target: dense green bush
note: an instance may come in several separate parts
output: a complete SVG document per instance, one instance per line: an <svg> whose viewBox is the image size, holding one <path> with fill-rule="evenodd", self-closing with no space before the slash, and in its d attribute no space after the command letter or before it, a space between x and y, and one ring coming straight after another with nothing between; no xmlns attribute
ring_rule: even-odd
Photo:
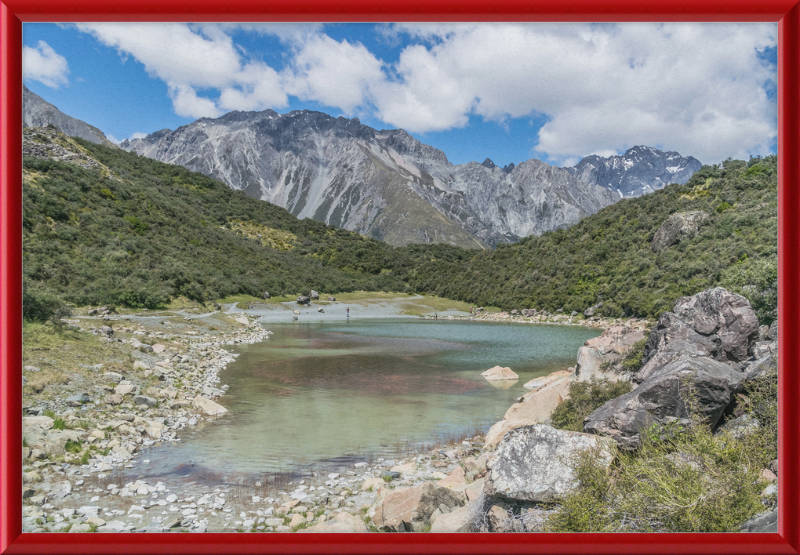
<svg viewBox="0 0 800 555"><path fill-rule="evenodd" d="M61 297L45 287L36 284L26 277L23 277L23 317L25 320L42 322L51 321L56 328L60 328L62 325L61 319L66 318L72 315L71 308Z"/></svg>
<svg viewBox="0 0 800 555"><path fill-rule="evenodd" d="M721 279L721 284L731 291L745 296L750 302L758 317L759 321L762 325L770 325L777 317L777 299L778 291L777 258L767 258L769 259L747 260L736 264L725 271Z"/></svg>
<svg viewBox="0 0 800 555"><path fill-rule="evenodd" d="M610 381L605 378L599 379L593 376L589 381L575 381L570 384L569 391L569 397L558 405L551 416L553 426L560 429L582 432L584 420L595 410L610 400L631 391L631 384L626 381Z"/></svg>

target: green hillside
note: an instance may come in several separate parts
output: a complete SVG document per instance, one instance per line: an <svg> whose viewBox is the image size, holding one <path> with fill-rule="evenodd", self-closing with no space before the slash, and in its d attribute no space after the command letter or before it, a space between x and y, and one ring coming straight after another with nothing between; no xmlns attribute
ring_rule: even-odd
<svg viewBox="0 0 800 555"><path fill-rule="evenodd" d="M196 173L121 150L66 137L52 129L25 130L24 140L23 219L25 305L26 317L36 318L38 307L57 304L58 297L78 305L118 304L133 307L157 307L180 295L203 302L233 295L294 295L314 289L332 293L361 290L425 292L478 305L572 311L582 311L602 299L600 314L654 317L671 308L675 299L722 283L751 297L765 322L774 317L777 240L777 172L775 156L702 167L686 185L673 185L639 198L622 200L568 229L551 232L490 251L469 250L443 245L411 245L399 248L309 219L299 220L282 208L233 191L221 182ZM656 254L650 248L654 234L671 213L702 210L709 214L697 235Z"/></svg>
<svg viewBox="0 0 800 555"><path fill-rule="evenodd" d="M758 305L760 318L767 323L774 317L777 244L777 157L772 156L748 161L728 160L720 166L704 166L684 185L673 185L639 198L622 200L568 229L528 237L513 245L501 246L495 251L478 253L465 263L427 262L410 279L411 287L446 297L484 305L493 305L509 308L534 308L550 310L582 311L602 299L600 314L654 317L673 306L676 298L722 284L747 295ZM709 214L696 235L658 253L651 251L651 243L657 230L672 213L701 210Z"/></svg>
<svg viewBox="0 0 800 555"><path fill-rule="evenodd" d="M202 302L236 294L260 295L267 290L272 295L307 293L311 289L332 292L363 290L405 291L405 280L386 268L401 267L391 246L351 232L336 229L309 219L299 220L284 209L230 190L224 183L184 169L116 149L66 137L51 130L26 131L26 140L59 155L65 150L80 155L69 162L24 156L23 211L24 274L27 290L57 294L77 305L114 303L134 307L156 307L179 295ZM93 160L100 163L88 169L79 166Z"/></svg>

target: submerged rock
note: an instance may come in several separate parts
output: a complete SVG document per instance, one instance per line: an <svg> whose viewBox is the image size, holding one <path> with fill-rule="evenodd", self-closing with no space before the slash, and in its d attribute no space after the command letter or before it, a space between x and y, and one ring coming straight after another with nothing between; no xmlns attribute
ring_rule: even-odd
<svg viewBox="0 0 800 555"><path fill-rule="evenodd" d="M508 367L496 366L480 374L488 381L501 380L518 380L519 376L515 373Z"/></svg>
<svg viewBox="0 0 800 555"><path fill-rule="evenodd" d="M193 406L199 409L208 416L215 416L223 414L227 412L226 408L211 400L205 397L198 395L193 400Z"/></svg>

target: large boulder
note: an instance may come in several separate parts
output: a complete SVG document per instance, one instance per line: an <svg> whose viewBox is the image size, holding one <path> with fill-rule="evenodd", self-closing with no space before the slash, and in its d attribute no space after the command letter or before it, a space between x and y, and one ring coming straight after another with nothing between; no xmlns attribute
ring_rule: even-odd
<svg viewBox="0 0 800 555"><path fill-rule="evenodd" d="M409 532L429 522L431 516L441 505L451 510L462 505L463 494L454 493L452 489L429 482L419 486L395 489L383 498L376 506L373 522L381 530L400 532Z"/></svg>
<svg viewBox="0 0 800 555"><path fill-rule="evenodd" d="M464 506L447 513L441 515L433 521L430 532L433 533L450 533L469 532L468 527L470 520L470 506Z"/></svg>
<svg viewBox="0 0 800 555"><path fill-rule="evenodd" d="M542 424L518 428L507 433L487 462L487 473L484 488L485 495L521 501L548 503L556 502L576 486L576 482L571 463L575 457L586 451L593 451L605 465L609 467L614 457L615 447L611 439L588 434L560 430Z"/></svg>
<svg viewBox="0 0 800 555"><path fill-rule="evenodd" d="M553 382L572 375L574 369L557 371L545 376L535 378L524 384L523 387L535 391L540 389Z"/></svg>
<svg viewBox="0 0 800 555"><path fill-rule="evenodd" d="M778 519L777 508L772 509L772 510L760 513L746 521L741 527L741 532L754 533L770 533L774 534L778 532Z"/></svg>
<svg viewBox="0 0 800 555"><path fill-rule="evenodd" d="M379 530L384 530L400 532L413 530L412 523L412 514L416 512L422 493L422 485L417 487L401 488L395 489L379 502L375 510L373 521Z"/></svg>
<svg viewBox="0 0 800 555"><path fill-rule="evenodd" d="M522 401L511 406L505 414L503 420L493 425L487 433L484 440L484 448L493 449L509 431L522 427L542 423L549 419L558 404L569 397L569 387L573 380L571 374L560 378L538 389L527 393L522 397Z"/></svg>
<svg viewBox="0 0 800 555"><path fill-rule="evenodd" d="M317 291L313 290L311 290L309 296L311 299L312 300L319 300L319 294Z"/></svg>
<svg viewBox="0 0 800 555"><path fill-rule="evenodd" d="M301 305L306 305L310 303L310 298L307 296L298 296L296 302Z"/></svg>
<svg viewBox="0 0 800 555"><path fill-rule="evenodd" d="M721 362L709 358L680 355L668 363L653 370L646 381L632 391L609 401L594 411L585 421L584 430L589 433L599 434L612 437L621 448L637 448L640 444L640 432L656 424L661 425L675 420L686 421L690 416L686 403L687 385L691 385L697 398L697 409L711 427L716 426L726 409L732 402L746 375Z"/></svg>
<svg viewBox="0 0 800 555"><path fill-rule="evenodd" d="M686 238L692 237L698 232L701 222L707 218L708 214L703 211L694 211L690 212L678 213L672 215L659 227L654 236L651 246L652 252L658 252L664 250Z"/></svg>
<svg viewBox="0 0 800 555"><path fill-rule="evenodd" d="M672 312L663 313L647 340L644 353L645 365L636 377L636 381L645 381L649 375L678 354L684 354L715 359L738 369L743 361L747 360L754 342L758 339L759 330L758 319L746 298L719 287L677 299Z"/></svg>

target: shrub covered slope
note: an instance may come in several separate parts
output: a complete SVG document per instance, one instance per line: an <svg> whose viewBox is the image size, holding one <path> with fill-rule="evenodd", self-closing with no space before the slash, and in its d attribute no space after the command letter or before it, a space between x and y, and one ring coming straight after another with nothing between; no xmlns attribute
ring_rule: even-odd
<svg viewBox="0 0 800 555"><path fill-rule="evenodd" d="M675 298L721 284L749 297L766 324L774 316L777 242L777 174L776 157L726 162L721 166L703 166L686 185L673 185L643 197L622 200L568 229L551 232L491 251L466 250L446 245L411 245L399 248L309 219L299 220L283 209L231 190L223 183L176 166L40 129L26 131L25 144L76 153L79 163L24 156L23 205L24 273L27 305L34 313L47 312L55 295L78 305L114 303L137 307L156 307L179 295L202 302L236 294L298 294L313 289L332 293L359 290L425 292L480 305L551 310L580 311L602 300L601 314L654 317L671 306ZM649 248L655 232L672 213L702 209L709 214L696 235L657 253Z"/></svg>
<svg viewBox="0 0 800 555"><path fill-rule="evenodd" d="M602 300L600 314L653 317L671 308L676 298L722 284L749 297L764 324L774 318L777 242L777 159L772 156L762 159L753 158L749 162L729 160L720 166L704 166L684 185L674 185L638 198L622 200L583 220L571 228L528 237L516 244L478 253L466 262L446 263L439 261L426 263L412 276L411 285L416 289L464 301L510 308L534 308L550 310L581 311ZM656 232L672 213L703 210L710 216L703 221L697 235L659 252L651 250L651 243Z"/></svg>
<svg viewBox="0 0 800 555"><path fill-rule="evenodd" d="M273 295L306 293L311 289L329 292L364 290L406 290L405 279L415 248L404 249L401 256L390 246L345 230L337 229L310 219L299 220L284 209L233 191L221 182L187 170L116 149L65 137L49 129L32 134L44 146L60 145L100 164L87 169L77 164L34 157L24 157L23 206L24 270L27 294L47 302L54 293L78 305L114 303L137 307L156 307L179 295L201 302L235 294L259 295L266 290ZM454 250L458 257L469 251Z"/></svg>

